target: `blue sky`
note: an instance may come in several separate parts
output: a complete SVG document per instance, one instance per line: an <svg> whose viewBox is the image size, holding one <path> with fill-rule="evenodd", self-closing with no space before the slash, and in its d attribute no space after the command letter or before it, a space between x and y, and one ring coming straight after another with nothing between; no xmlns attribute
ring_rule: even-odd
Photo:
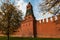
<svg viewBox="0 0 60 40"><path fill-rule="evenodd" d="M37 20L38 20L50 17L53 15L48 13L46 13L43 17L43 13L39 12L38 6L40 2L41 4L42 2L42 0L17 0L19 1L15 0L16 3L15 4L17 7L17 9L22 10L24 16L25 16L26 10L26 6L28 3L29 2L32 4L33 8L34 14ZM11 0L12 3L15 1Z"/></svg>
<svg viewBox="0 0 60 40"><path fill-rule="evenodd" d="M31 1L27 0L23 0L28 3L29 2L32 4L33 8L34 14L37 20L39 20L39 19L43 17L41 16L39 11L38 8L39 3L43 2L41 1L43 0L29 0Z"/></svg>
<svg viewBox="0 0 60 40"><path fill-rule="evenodd" d="M45 18L52 17L52 14L46 13L43 17L43 13L41 11L40 13L38 7L39 3L40 3L44 2L41 0L20 0L16 3L21 6L20 7L20 8L24 14L25 16L26 10L26 6L28 3L29 2L32 4L33 8L34 14L37 20L44 19Z"/></svg>

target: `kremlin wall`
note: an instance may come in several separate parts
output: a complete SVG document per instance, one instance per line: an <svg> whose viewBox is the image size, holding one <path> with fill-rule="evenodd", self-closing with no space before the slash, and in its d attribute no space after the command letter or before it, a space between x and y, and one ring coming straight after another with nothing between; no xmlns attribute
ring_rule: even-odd
<svg viewBox="0 0 60 40"><path fill-rule="evenodd" d="M60 15L56 15L58 16L54 16L50 18L41 20L37 22L37 37L41 37L54 38L60 38Z"/></svg>
<svg viewBox="0 0 60 40"><path fill-rule="evenodd" d="M14 36L19 37L35 37L33 36L40 38L60 38L60 15L52 16L52 17L39 20L36 20L34 15L33 12L33 8L30 2L29 2L27 6L26 12L26 16L24 17L25 19L21 22L21 26L22 27L18 28L17 32L14 32L12 36L13 36L16 37Z"/></svg>
<svg viewBox="0 0 60 40"><path fill-rule="evenodd" d="M35 37L33 36L40 38L60 38L60 15L52 16L52 17L39 20L36 20L33 13L33 9L32 11L33 8L31 4L32 3L28 3L26 12L26 16L24 17L25 19L21 22L21 26L18 30L18 31L14 33L15 36L20 37Z"/></svg>
<svg viewBox="0 0 60 40"><path fill-rule="evenodd" d="M60 15L56 15L58 16L54 16L50 18L40 20L36 21L36 23L34 25L36 25L36 31L37 33L36 34L38 38L60 38ZM25 19L21 24L21 27L19 28L17 32L14 33L14 36L21 37L34 37L33 28L33 18L31 17L30 21L29 19L28 21L29 17L26 21Z"/></svg>

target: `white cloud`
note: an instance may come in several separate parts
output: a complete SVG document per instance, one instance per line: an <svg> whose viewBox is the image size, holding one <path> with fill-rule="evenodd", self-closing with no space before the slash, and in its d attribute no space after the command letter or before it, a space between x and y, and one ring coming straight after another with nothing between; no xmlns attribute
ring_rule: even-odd
<svg viewBox="0 0 60 40"><path fill-rule="evenodd" d="M33 8L35 8L33 10L34 11L34 14L37 20L44 19L45 18L51 17L52 15L48 13L46 13L46 15L43 16L41 13L39 13L39 9L38 9L38 3L40 3L41 2L41 0L38 0L38 2L36 2L37 0L34 0L34 1L32 0L31 4L32 2ZM26 5L27 5L27 2L24 2L24 0L20 0L18 1L16 0L16 2L17 3L16 6L19 6L17 7L19 10L22 10L23 13L23 16L25 16L25 13L26 13ZM26 0L27 1L27 0ZM31 0L30 0L31 1Z"/></svg>
<svg viewBox="0 0 60 40"><path fill-rule="evenodd" d="M16 6L19 6L17 7L20 11L21 9L23 13L24 16L26 12L26 7L27 3L25 2L23 1L25 0L17 0L19 1L16 0L16 4L17 2Z"/></svg>

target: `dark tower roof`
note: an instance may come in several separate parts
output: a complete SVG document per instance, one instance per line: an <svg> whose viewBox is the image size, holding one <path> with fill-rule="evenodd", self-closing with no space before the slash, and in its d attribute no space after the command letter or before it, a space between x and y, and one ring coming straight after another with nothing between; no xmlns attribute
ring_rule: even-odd
<svg viewBox="0 0 60 40"><path fill-rule="evenodd" d="M32 5L31 4L30 1L28 4Z"/></svg>
<svg viewBox="0 0 60 40"><path fill-rule="evenodd" d="M29 2L27 6L26 7L26 16L24 17L31 15L33 15L31 16L35 19L33 11L33 8L30 2Z"/></svg>
<svg viewBox="0 0 60 40"><path fill-rule="evenodd" d="M27 6L27 10L30 9L32 9L32 6L30 2L29 2Z"/></svg>

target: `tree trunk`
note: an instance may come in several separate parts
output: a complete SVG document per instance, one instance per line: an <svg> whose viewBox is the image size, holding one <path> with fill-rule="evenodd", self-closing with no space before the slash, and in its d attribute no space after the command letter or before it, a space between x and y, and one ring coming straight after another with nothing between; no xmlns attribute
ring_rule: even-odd
<svg viewBox="0 0 60 40"><path fill-rule="evenodd" d="M7 34L7 40L9 40L9 29L8 27Z"/></svg>
<svg viewBox="0 0 60 40"><path fill-rule="evenodd" d="M9 34L7 34L7 40L9 40Z"/></svg>

